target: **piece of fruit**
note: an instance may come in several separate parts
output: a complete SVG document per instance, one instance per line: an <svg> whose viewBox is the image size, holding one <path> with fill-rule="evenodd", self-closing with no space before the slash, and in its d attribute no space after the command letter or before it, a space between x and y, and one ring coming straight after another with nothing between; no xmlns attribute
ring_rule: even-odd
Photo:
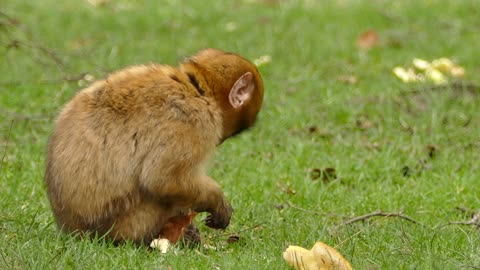
<svg viewBox="0 0 480 270"><path fill-rule="evenodd" d="M320 241L315 244L311 250L308 250L302 247L296 246L290 246L283 252L283 256L286 261L297 270L331 270L335 269L342 270L352 270L350 263L335 249Z"/></svg>
<svg viewBox="0 0 480 270"><path fill-rule="evenodd" d="M431 68L431 64L427 61L422 59L416 58L414 58L412 62L415 68L416 68L423 71L428 69Z"/></svg>
<svg viewBox="0 0 480 270"><path fill-rule="evenodd" d="M417 76L416 75L412 69L410 69L406 70L405 68L401 67L395 67L393 70L394 75L401 80L406 83L410 82L414 82L418 80Z"/></svg>
<svg viewBox="0 0 480 270"><path fill-rule="evenodd" d="M159 238L161 239L155 239L150 243L150 247L155 249L159 249L161 253L167 253L168 249L170 246L170 242L169 240L164 238Z"/></svg>
<svg viewBox="0 0 480 270"><path fill-rule="evenodd" d="M447 82L447 78L443 75L443 73L436 69L433 69L433 68L426 71L427 78L431 80L433 83L438 84L442 84Z"/></svg>

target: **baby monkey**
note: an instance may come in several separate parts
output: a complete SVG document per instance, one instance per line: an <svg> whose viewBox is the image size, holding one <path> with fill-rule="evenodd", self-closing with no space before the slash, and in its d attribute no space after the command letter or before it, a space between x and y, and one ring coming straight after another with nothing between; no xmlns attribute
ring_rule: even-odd
<svg viewBox="0 0 480 270"><path fill-rule="evenodd" d="M155 64L132 66L111 74L79 92L63 109L57 118L48 146L45 178L48 196L58 225L65 232L91 233L104 236L116 242L130 241L148 244L155 238L163 237L176 242L196 212L209 212L205 225L221 230L228 226L232 213L232 208L217 183L205 174L205 166L217 146L226 139L252 126L261 107L263 98L263 81L255 65L239 55L212 49L206 49L187 59L177 67Z"/></svg>

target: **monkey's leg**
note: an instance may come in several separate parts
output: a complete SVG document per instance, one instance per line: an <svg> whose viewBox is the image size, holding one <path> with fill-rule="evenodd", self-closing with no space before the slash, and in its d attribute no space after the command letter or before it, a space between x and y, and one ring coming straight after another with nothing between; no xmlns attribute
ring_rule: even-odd
<svg viewBox="0 0 480 270"><path fill-rule="evenodd" d="M139 204L132 207L123 213L115 220L115 224L109 234L117 240L131 240L138 244L142 243L149 245L152 240L158 236L171 215L170 210L164 208L153 201L143 201Z"/></svg>
<svg viewBox="0 0 480 270"><path fill-rule="evenodd" d="M161 147L155 148L150 152L143 162L142 172L139 179L141 187L153 198L162 204L171 206L177 209L187 209L196 212L208 212L211 214L207 220L206 225L212 228L223 229L228 226L232 213L232 208L225 198L219 185L204 173L204 161L208 153L207 149L202 148L197 135L192 130L191 125L183 128L189 132L181 135L185 137L181 144L174 144ZM170 156L165 153L172 153Z"/></svg>
<svg viewBox="0 0 480 270"><path fill-rule="evenodd" d="M205 175L200 175L193 179L180 179L176 181L169 181L163 184L158 190L162 190L156 194L159 194L160 201L180 209L189 209L195 212L209 212L210 214L207 218L206 225L212 228L219 229L223 229L227 227L230 221L233 209L224 196L220 186L212 179Z"/></svg>

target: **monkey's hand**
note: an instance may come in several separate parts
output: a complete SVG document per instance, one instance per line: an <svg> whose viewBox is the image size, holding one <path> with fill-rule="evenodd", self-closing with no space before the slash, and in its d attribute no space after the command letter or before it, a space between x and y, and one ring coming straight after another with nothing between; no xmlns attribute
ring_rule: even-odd
<svg viewBox="0 0 480 270"><path fill-rule="evenodd" d="M208 215L206 220L205 223L208 227L216 229L224 229L229 225L233 209L229 203L225 200L223 200L223 202L219 208L215 210L210 212L210 215Z"/></svg>

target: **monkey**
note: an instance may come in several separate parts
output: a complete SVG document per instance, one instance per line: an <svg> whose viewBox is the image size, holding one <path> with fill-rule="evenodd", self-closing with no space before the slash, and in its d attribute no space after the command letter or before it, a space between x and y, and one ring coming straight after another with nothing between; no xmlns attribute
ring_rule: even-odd
<svg viewBox="0 0 480 270"><path fill-rule="evenodd" d="M201 242L200 236L197 228L192 224L193 218L198 214L195 212L191 212L185 215L171 217L163 227L158 238L163 238L167 239L171 243L176 243L183 235L185 244L189 245L193 245L198 244Z"/></svg>
<svg viewBox="0 0 480 270"><path fill-rule="evenodd" d="M85 235L100 235L116 243L128 241L147 245L162 234L176 242L194 217L192 213L209 212L204 222L209 228L224 229L229 225L233 209L225 197L220 185L206 174L208 161L212 159L216 147L227 139L252 127L262 106L264 90L262 77L254 64L240 55L215 49L205 49L182 61L177 67L154 63L130 66L110 74L76 93L60 112L56 119L48 142L44 178L48 197L57 226L64 232Z"/></svg>

